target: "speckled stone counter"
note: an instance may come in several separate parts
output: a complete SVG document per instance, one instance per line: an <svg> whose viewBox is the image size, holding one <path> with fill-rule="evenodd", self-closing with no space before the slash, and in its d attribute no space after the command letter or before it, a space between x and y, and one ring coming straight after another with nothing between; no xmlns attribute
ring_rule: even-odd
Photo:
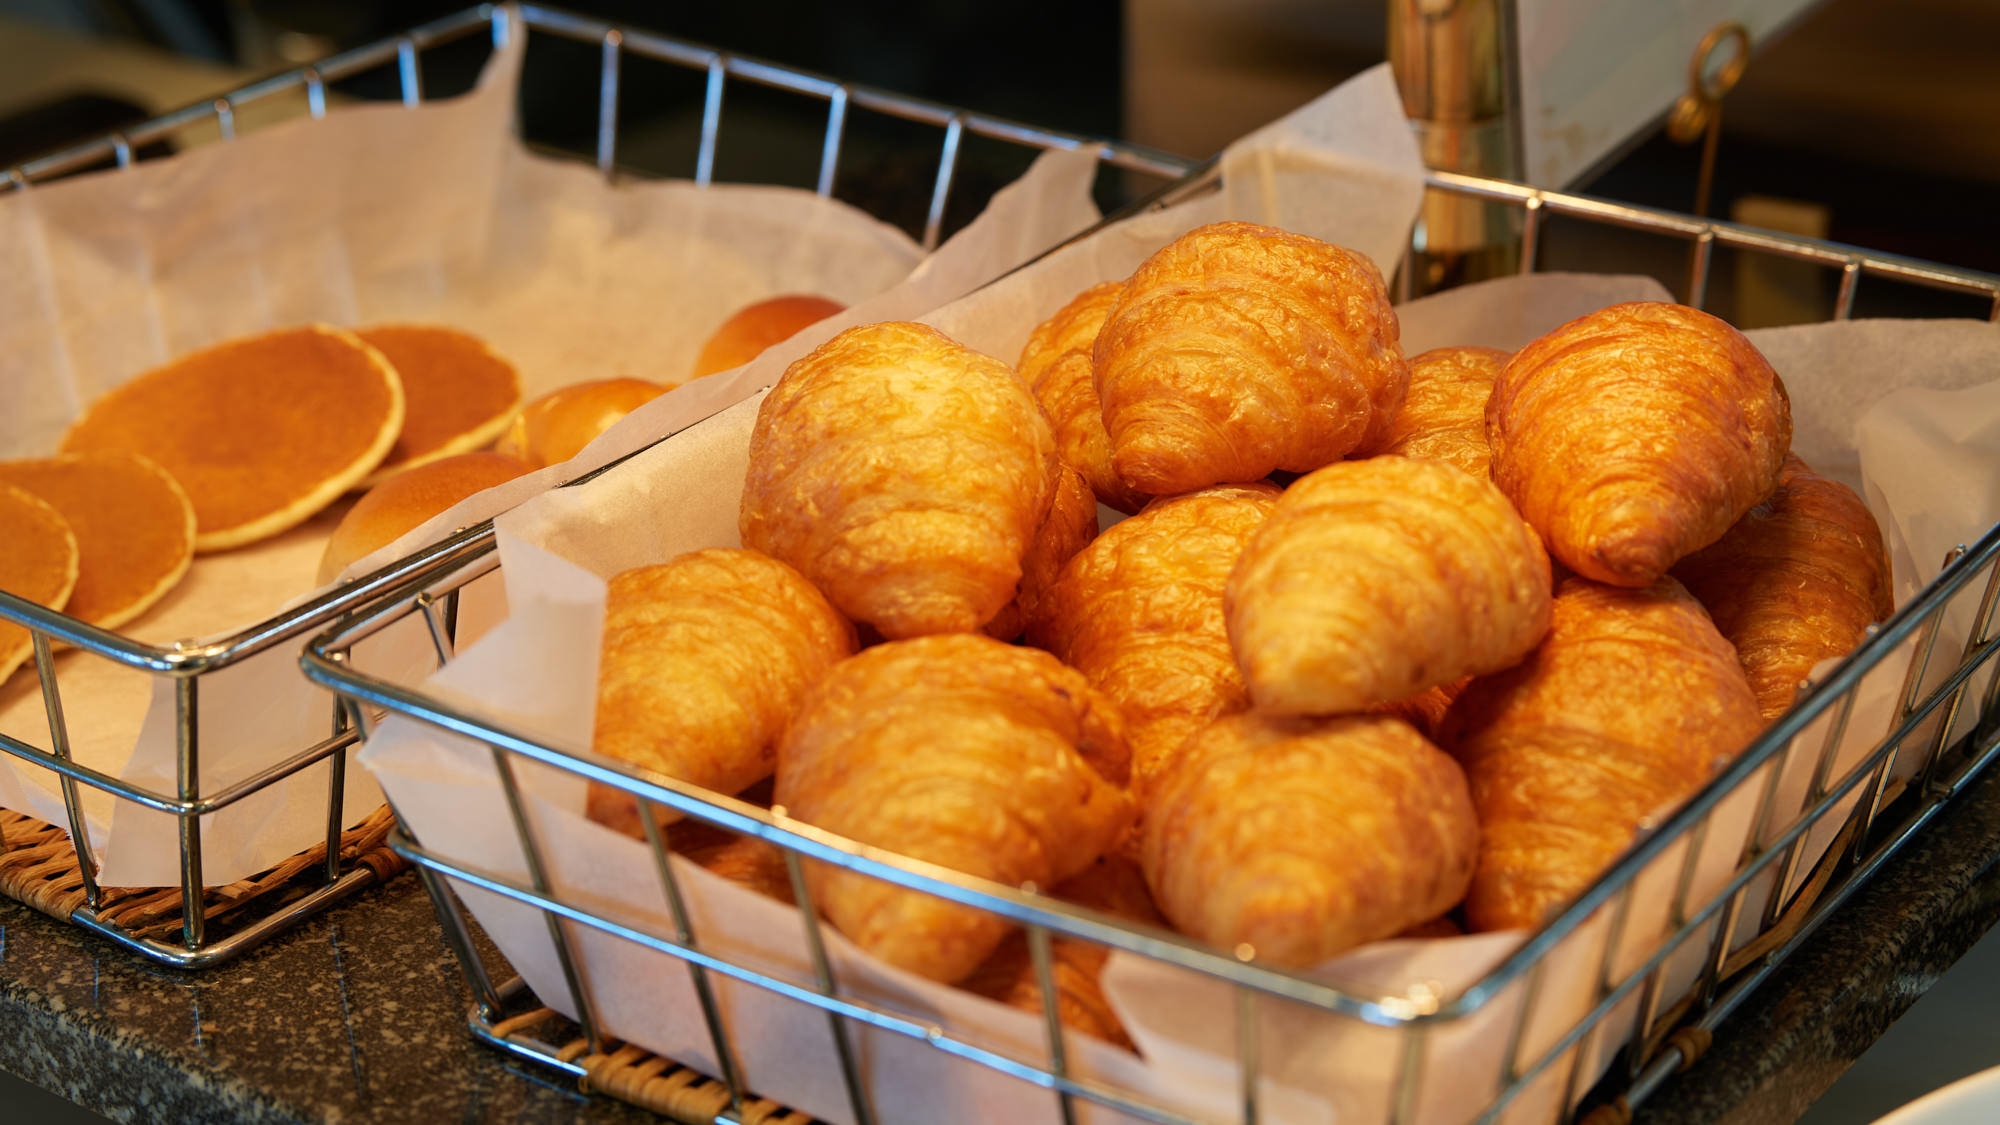
<svg viewBox="0 0 2000 1125"><path fill-rule="evenodd" d="M473 1042L462 1028L468 996L417 879L406 876L330 912L236 962L202 974L182 974L145 965L123 952L10 902L0 902L0 1067L117 1120L189 1122L341 1122L398 1123L637 1122L655 1119L608 1099L587 1097ZM1695 1067L1664 1086L1638 1113L1638 1125L1772 1125L1791 1121L2000 916L2000 773L1988 773L1841 909L1721 1031L1714 1047Z"/></svg>

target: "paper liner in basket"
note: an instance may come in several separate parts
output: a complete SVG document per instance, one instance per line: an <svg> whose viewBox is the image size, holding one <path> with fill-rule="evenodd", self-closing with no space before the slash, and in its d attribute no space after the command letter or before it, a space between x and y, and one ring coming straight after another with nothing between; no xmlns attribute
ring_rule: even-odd
<svg viewBox="0 0 2000 1125"><path fill-rule="evenodd" d="M752 397L586 485L536 497L501 518L503 572L514 615L432 680L431 690L571 748L587 746L602 577L699 547L736 545L737 503L756 404ZM1601 908L1546 957L1518 1057L1532 1078L1508 1106L1505 1121L1549 1121L1600 1075L1649 997L1637 987L1602 1005L1609 1017L1580 1038L1571 1029L1600 1002L1599 981L1662 965L1654 1007L1667 1009L1703 969L1715 916L1672 951L1661 947L1687 869L1685 906L1697 909L1731 880L1758 821L1769 765L1724 798L1703 834L1677 839L1640 873L1625 914ZM1119 224L921 319L988 353L1011 359L1034 324L1092 282L1121 277L1155 248L1188 228L1224 217L1288 214L1321 238L1393 247L1406 232L1339 226L1365 209L1318 207L1292 193L1359 191L1350 168L1394 169L1395 157L1269 161L1235 151L1233 190ZM1104 985L1142 1057L1072 1034L1069 1059L1081 1074L1201 1119L1235 1120L1238 1084L1231 991L1187 973L1120 952L1105 970ZM526 868L486 750L394 718L382 725L364 756L426 847L477 869L520 877ZM1271 1000L1259 1002L1266 1120L1383 1122L1407 1043L1400 1032ZM671 933L643 848L582 819L580 779L550 767L522 764L532 821L560 897L656 934ZM1458 342L1513 348L1579 314L1615 301L1667 298L1651 279L1540 275L1482 284L1403 307L1409 351ZM885 1031L854 1029L877 1109L887 1120L1055 1120L1049 1093ZM584 973L606 1032L714 1074L717 1070L683 967L667 955L572 925ZM725 1021L752 1091L835 1121L849 1117L825 1019L798 1003L726 981ZM1415 1121L1451 1125L1467 1122L1495 1097L1528 980L1520 979L1467 1019L1432 1029L1411 1058L1420 1069ZM1046 1054L1034 1018L898 972L857 953L829 930L842 987L979 1045L1036 1063ZM1955 328L1880 326L1783 331L1893 333L1927 363L1882 365L1873 349L1836 350L1822 361L1795 365L1785 337L1764 337L1797 402L1848 394L1857 386L1957 385L2000 360L2000 336L1948 355L1924 343ZM1519 947L1520 933L1379 943L1336 960L1314 974L1363 994L1448 1000ZM680 862L675 869L700 899L694 930L704 950L810 987L795 913ZM462 886L466 902L543 1001L575 1014L543 920L532 909ZM1893 658L1869 676L1837 753L1836 778L1886 731L1905 663ZM1793 820L1805 795L1823 721L1785 759L1764 841ZM1369 75L1313 107L1398 114L1385 75ZM1856 464L1851 431L1802 425L1798 449L1816 464ZM1791 888L1809 871L1846 806L1836 805L1802 849ZM1754 884L1744 898L1745 941L1769 892ZM1267 189L1256 177L1286 169Z"/></svg>
<svg viewBox="0 0 2000 1125"><path fill-rule="evenodd" d="M837 201L792 188L651 182L611 184L588 166L530 156L511 135L525 35L495 53L474 93L417 107L363 106L266 128L234 142L0 197L0 440L0 456L42 455L95 396L151 366L222 337L296 322L434 321L478 332L518 366L528 398L574 381L628 375L669 382L683 379L707 333L737 307L780 292L820 292L873 319L927 312L1095 220L1089 192L1097 161L1087 152L1046 153L1022 180L996 196L987 214L926 259L905 234ZM210 795L328 737L331 699L302 680L293 642L201 679L200 792ZM201 558L187 581L129 632L151 644L218 635L270 618L313 587L320 552L342 505L288 534L241 550ZM83 764L172 793L176 778L170 685L80 653L57 657L73 751ZM264 868L321 838L328 769L317 765L203 821L204 881L221 884ZM85 806L106 885L168 886L180 881L175 821L84 787ZM762 375L740 372L697 381L664 397L581 460L599 459L722 408L761 384ZM466 502L350 573L491 515L582 470L580 464L548 469ZM0 758L0 805L67 824L53 774ZM0 730L42 748L51 745L36 679L29 670L0 688ZM358 656L389 672L426 667L421 630L379 639ZM380 803L375 782L357 768L346 772L345 809L356 819Z"/></svg>

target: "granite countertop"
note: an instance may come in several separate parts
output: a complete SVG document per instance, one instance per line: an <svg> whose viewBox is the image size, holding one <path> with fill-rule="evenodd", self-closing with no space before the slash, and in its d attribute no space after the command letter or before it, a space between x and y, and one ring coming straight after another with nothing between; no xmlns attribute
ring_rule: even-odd
<svg viewBox="0 0 2000 1125"><path fill-rule="evenodd" d="M341 905L229 965L193 975L160 968L12 902L0 901L0 1067L117 1120L197 1122L636 1122L656 1119L604 1097L583 1097L562 1080L474 1043L463 1028L469 997L419 881L407 875ZM2000 916L2000 770L1973 784L1848 903L1720 1030L1713 1050L1642 1106L1637 1125L1760 1125L1792 1121Z"/></svg>

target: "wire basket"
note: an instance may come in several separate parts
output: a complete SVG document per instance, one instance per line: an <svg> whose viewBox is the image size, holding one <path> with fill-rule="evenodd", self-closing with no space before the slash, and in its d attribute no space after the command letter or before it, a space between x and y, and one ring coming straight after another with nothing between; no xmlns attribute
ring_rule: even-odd
<svg viewBox="0 0 2000 1125"><path fill-rule="evenodd" d="M500 568L490 527L473 529L432 551L433 574L317 638L302 657L308 676L347 698L357 717L380 709L486 745L506 799L527 876L502 875L444 855L399 832L391 846L419 868L473 992L472 1033L491 1045L684 1121L794 1119L745 1088L714 988L719 977L768 990L826 1013L853 1118L872 1122L871 1096L850 1032L858 1027L900 1036L1050 1091L1051 1109L1067 1121L1087 1102L1153 1121L1191 1121L1183 1112L1074 1071L1057 1000L1051 941L1083 941L1199 975L1232 991L1240 1121L1265 1116L1258 1005L1281 1000L1397 1036L1381 1121L1401 1125L1418 1120L1434 1042L1482 1015L1507 1013L1495 1032L1505 1045L1490 1076L1451 1074L1452 1083L1480 1082L1475 1120L1498 1122L1532 1090L1555 1090L1553 1115L1568 1115L1595 1076L1585 1050L1614 1065L1590 1103L1614 1122L1705 1047L1709 1034L1840 904L2000 751L2000 639L1994 628L2000 585L2000 525L1946 559L1943 571L1672 816L1649 828L1584 894L1466 989L1381 994L1342 988L1021 889L884 853L757 806L544 739L418 688L361 672L346 660L351 646L413 617L425 622L441 666L453 655L459 591ZM1045 1047L1035 1058L1002 1052L840 986L815 912L795 911L812 968L809 982L788 980L698 941L662 833L652 826L656 808L780 848L795 902L808 903L800 865L819 861L990 912L1024 928L1042 1003ZM1658 210L1451 173L1431 172L1429 191L1516 210L1524 238L1520 272L1533 272L1547 216L1666 235L1688 244L1687 303L1703 305L1716 246L1838 269L1833 319L1847 318L1863 278L1890 278L1982 298L2000 320L2000 278ZM517 772L526 761L631 794L638 804L671 927L645 929L552 888L544 851L526 813ZM717 1072L706 1076L607 1039L577 965L577 934L592 930L687 963ZM467 887L535 910L546 924L578 1023L553 1014L507 968L489 963L458 890ZM1695 895L1697 857L1729 803L1754 815L1717 891ZM1855 746L1847 725L1863 687L1880 674L1898 683L1890 729ZM1213 164L1200 167L1153 202L1161 205L1216 186ZM1795 767L1811 778L1796 814L1779 807L1779 783ZM1656 912L1661 932L1633 958L1620 937ZM1573 1017L1549 1027L1562 988L1582 989ZM1968 638L1956 652L1936 652L1947 618ZM1599 948L1580 967L1563 952Z"/></svg>
<svg viewBox="0 0 2000 1125"><path fill-rule="evenodd" d="M0 733L0 751L59 775L68 824L56 827L13 813L0 826L0 892L171 966L197 968L225 961L330 904L401 869L402 862L381 845L388 818L380 813L351 826L342 804L347 752L358 740L338 707L329 707L330 734L313 745L296 749L249 778L215 790L202 785L200 695L203 678L275 647L298 644L355 609L416 588L456 565L457 555L441 547L397 562L266 621L204 643L145 644L0 591L0 620L29 629L50 736L45 747ZM927 250L946 232L947 205L966 192L953 190L964 136L984 137L1027 152L1077 148L1097 155L1101 166L1166 182L1186 171L1187 162L1135 146L1042 129L820 76L539 6L479 6L308 66L282 73L123 130L0 172L0 192L19 190L77 171L130 165L143 147L214 126L224 143L236 136L239 110L304 96L299 110L315 119L326 114L330 83L393 66L402 102L413 107L424 100L422 52L486 36L496 47L516 33L595 43L601 49L594 152L570 154L593 161L608 176L624 173L618 162L620 63L629 54L700 71L706 78L694 180L711 182L724 93L730 80L775 88L827 106L814 191L828 197L837 184L848 120L860 110L930 126L940 144L922 232ZM177 777L171 789L136 784L73 762L61 691L51 658L58 643L172 683ZM322 763L328 777L325 842L265 874L225 887L209 887L203 878L200 819ZM80 786L178 818L181 878L178 892L102 888L85 825Z"/></svg>

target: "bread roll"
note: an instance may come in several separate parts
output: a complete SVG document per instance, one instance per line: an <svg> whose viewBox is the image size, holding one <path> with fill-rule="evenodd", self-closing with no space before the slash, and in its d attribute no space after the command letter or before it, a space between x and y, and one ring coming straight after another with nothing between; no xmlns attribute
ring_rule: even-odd
<svg viewBox="0 0 2000 1125"><path fill-rule="evenodd" d="M631 377L573 384L537 398L521 409L496 447L497 451L517 458L535 469L570 460L595 438L637 408L671 388Z"/></svg>
<svg viewBox="0 0 2000 1125"><path fill-rule="evenodd" d="M514 457L492 452L476 452L435 460L394 475L363 495L337 525L326 546L316 581L322 585L332 581L349 565L397 539L466 498L528 472L529 467Z"/></svg>
<svg viewBox="0 0 2000 1125"><path fill-rule="evenodd" d="M738 311L720 325L705 343L695 362L691 377L698 377L739 367L755 358L769 347L790 337L805 327L845 310L844 305L822 297L807 295L784 295L756 302Z"/></svg>

